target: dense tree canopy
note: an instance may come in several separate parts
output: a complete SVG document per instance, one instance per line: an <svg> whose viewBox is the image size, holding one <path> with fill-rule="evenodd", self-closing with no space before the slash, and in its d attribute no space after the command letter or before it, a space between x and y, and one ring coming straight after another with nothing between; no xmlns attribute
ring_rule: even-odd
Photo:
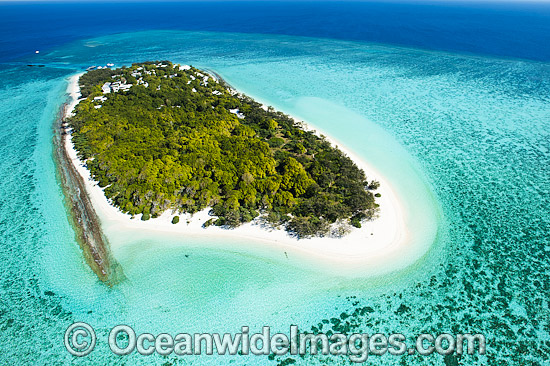
<svg viewBox="0 0 550 366"><path fill-rule="evenodd" d="M167 209L193 213L210 206L215 217L206 224L234 227L260 216L271 225L282 225L292 234L301 237L327 234L332 223L349 223L359 227L362 220L372 218L378 209L369 187L379 187L374 182L368 183L363 171L338 149L331 146L325 139L305 130L291 118L270 108L266 110L254 100L236 93L223 82L198 69L176 65L164 61L142 63L114 70L108 69L92 70L83 75L79 81L84 99L77 105L74 116L68 121L73 129L73 142L80 155L113 204L131 215L143 214L141 218L155 217Z"/></svg>

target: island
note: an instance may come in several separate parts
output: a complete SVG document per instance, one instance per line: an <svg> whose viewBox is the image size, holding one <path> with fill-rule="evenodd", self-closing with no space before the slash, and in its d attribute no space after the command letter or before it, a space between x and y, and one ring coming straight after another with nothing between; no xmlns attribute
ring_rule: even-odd
<svg viewBox="0 0 550 366"><path fill-rule="evenodd" d="M138 62L129 67L93 69L81 75L78 81L81 98L65 121L80 161L84 163L92 179L98 183L111 204L127 215L146 221L157 218L167 211L175 213L171 222L177 226L181 215L207 210L210 217L200 224L205 228L212 225L230 229L252 221L273 228L283 228L289 235L299 239L315 237L342 237L378 215L377 190L380 184L375 180L368 181L364 172L346 154L319 135L291 117L239 93L218 76L190 66L174 64L168 61Z"/></svg>

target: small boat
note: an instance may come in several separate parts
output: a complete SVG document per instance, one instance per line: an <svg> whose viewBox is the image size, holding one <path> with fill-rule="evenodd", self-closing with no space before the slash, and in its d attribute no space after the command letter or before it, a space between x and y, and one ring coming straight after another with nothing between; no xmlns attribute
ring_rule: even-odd
<svg viewBox="0 0 550 366"><path fill-rule="evenodd" d="M92 70L96 68L95 64L94 66L89 66L91 67L86 68L86 71L88 71Z"/></svg>

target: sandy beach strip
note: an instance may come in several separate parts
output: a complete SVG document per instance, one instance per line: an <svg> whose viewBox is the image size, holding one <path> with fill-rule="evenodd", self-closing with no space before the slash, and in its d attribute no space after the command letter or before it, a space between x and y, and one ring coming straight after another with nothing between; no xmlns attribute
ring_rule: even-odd
<svg viewBox="0 0 550 366"><path fill-rule="evenodd" d="M283 229L266 228L255 222L247 223L233 229L225 229L214 226L203 228L202 224L210 218L207 209L194 214L179 214L166 211L161 216L145 221L140 220L140 216L133 217L122 212L110 204L102 189L91 177L83 162L79 160L71 140L67 137L65 146L72 161L85 182L87 192L106 233L112 230L127 230L136 236L138 232L148 233L157 232L172 236L176 239L180 237L210 237L221 240L228 238L242 240L244 246L256 247L260 244L266 248L284 252L288 256L296 254L301 258L316 262L328 269L335 269L343 275L357 275L382 271L388 262L397 257L403 252L410 252L407 247L410 236L406 223L406 212L399 198L387 180L367 163L325 134L326 139L350 157L359 168L363 169L368 179L380 181L380 187L376 192L382 195L375 200L380 206L379 217L371 221L364 222L360 229L354 228L351 233L341 238L333 238L327 237L319 238L297 239L288 235ZM78 83L79 74L70 77L67 91L71 99L67 114L71 115L80 98ZM172 217L176 215L180 216L180 223L171 224ZM116 251L120 244L111 240L111 248ZM315 130L311 126L301 121L306 129Z"/></svg>

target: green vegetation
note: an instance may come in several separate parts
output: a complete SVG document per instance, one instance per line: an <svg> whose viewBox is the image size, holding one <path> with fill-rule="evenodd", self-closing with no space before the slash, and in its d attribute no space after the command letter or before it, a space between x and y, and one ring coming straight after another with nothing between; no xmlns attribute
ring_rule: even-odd
<svg viewBox="0 0 550 366"><path fill-rule="evenodd" d="M171 224L175 224L179 223L180 219L179 216L174 216L171 222L173 223Z"/></svg>
<svg viewBox="0 0 550 366"><path fill-rule="evenodd" d="M260 216L266 223L274 226L283 225L288 232L299 237L328 235L332 224L361 226L361 221L374 217L378 206L371 191L378 188L378 182L368 182L363 172L350 159L324 139L304 130L291 118L270 108L266 112L260 104L249 98L235 93L224 83L195 68L186 68L164 61L142 63L114 70L106 69L88 71L79 80L84 99L77 105L74 116L69 120L76 149L113 204L131 215L142 214L143 221L156 216L168 209L193 213L210 206L214 218L203 224L234 227ZM113 83L109 94L101 91L105 83Z"/></svg>

